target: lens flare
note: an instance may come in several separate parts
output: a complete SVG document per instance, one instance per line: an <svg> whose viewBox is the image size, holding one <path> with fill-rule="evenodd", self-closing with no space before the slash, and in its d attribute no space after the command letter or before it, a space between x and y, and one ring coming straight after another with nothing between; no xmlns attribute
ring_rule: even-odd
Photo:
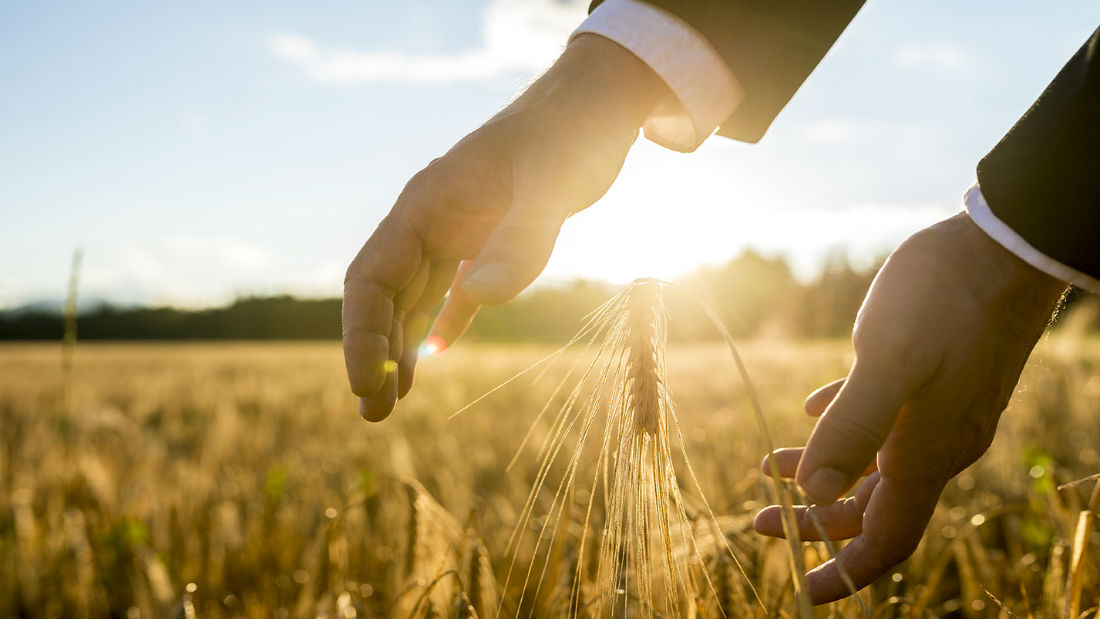
<svg viewBox="0 0 1100 619"><path fill-rule="evenodd" d="M447 347L447 343L440 337L436 335L429 335L419 350L420 356L429 356L437 354L444 351Z"/></svg>

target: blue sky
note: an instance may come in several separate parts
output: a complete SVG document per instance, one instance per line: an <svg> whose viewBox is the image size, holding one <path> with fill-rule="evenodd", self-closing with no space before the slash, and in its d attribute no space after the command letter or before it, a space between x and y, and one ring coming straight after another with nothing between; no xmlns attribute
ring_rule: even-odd
<svg viewBox="0 0 1100 619"><path fill-rule="evenodd" d="M82 293L121 301L199 305L223 302L238 294L339 295L344 266L389 207L409 176L501 107L552 59L585 12L583 3L546 0L489 1L269 3L4 3L0 12L0 307L62 294L73 247L85 248ZM642 275L672 277L701 262L722 262L748 246L787 255L805 276L831 247L846 246L859 261L887 251L910 233L956 211L977 160L997 141L1098 23L1095 3L916 2L871 0L758 146L713 138L694 154L682 156L639 141L615 187L604 200L567 223L543 282L580 275L623 281Z"/></svg>

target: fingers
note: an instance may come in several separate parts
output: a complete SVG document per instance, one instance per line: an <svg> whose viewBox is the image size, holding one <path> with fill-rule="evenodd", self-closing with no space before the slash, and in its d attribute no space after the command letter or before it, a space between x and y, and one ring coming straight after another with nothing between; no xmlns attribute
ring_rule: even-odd
<svg viewBox="0 0 1100 619"><path fill-rule="evenodd" d="M846 379L838 379L819 388L812 393L806 398L804 406L806 412L811 416L816 417L820 417L836 396L845 383Z"/></svg>
<svg viewBox="0 0 1100 619"><path fill-rule="evenodd" d="M861 483L855 496L824 506L795 506L795 513L799 536L803 541L819 541L823 539L820 531L809 512L816 515L829 539L834 540L849 539L861 533L864 511L872 494L880 479L880 475L876 472ZM754 520L754 528L758 533L774 537L785 537L782 522L782 507L773 504L759 512Z"/></svg>
<svg viewBox="0 0 1100 619"><path fill-rule="evenodd" d="M893 371L884 364L870 364L857 361L849 376L819 420L807 444L796 474L797 481L811 501L818 504L832 503L849 488L874 459L879 449L885 441L903 404L915 387L906 380L902 371Z"/></svg>
<svg viewBox="0 0 1100 619"><path fill-rule="evenodd" d="M368 421L375 422L385 419L392 411L397 399L397 371L390 371L386 375L382 386L375 393L359 399L359 411L362 418Z"/></svg>
<svg viewBox="0 0 1100 619"><path fill-rule="evenodd" d="M420 349L426 333L429 319L428 312L410 312L403 321L404 343L403 350L400 356L397 373L398 377L397 398L404 398L412 387L416 364L418 360Z"/></svg>
<svg viewBox="0 0 1100 619"><path fill-rule="evenodd" d="M778 468L780 477L792 478L795 474L804 449L802 448L779 448L770 454L765 456L761 464L761 471L768 476L772 476L771 462L773 459Z"/></svg>
<svg viewBox="0 0 1100 619"><path fill-rule="evenodd" d="M854 539L837 553L837 557L816 568L807 574L813 604L820 604L846 597L851 593L837 566L838 562L851 579L856 591L873 582L912 554L924 532L944 484L933 480L900 480L884 479L876 472L863 481L854 496L828 505L795 507L799 536L806 541L821 541L821 532L809 512L813 511L830 540ZM754 529L761 534L784 538L781 507L773 504L763 510L754 518Z"/></svg>
<svg viewBox="0 0 1100 619"><path fill-rule="evenodd" d="M806 448L799 447L797 448L780 448L775 450L772 454L778 467L780 476L786 478L791 478L795 477L799 463ZM761 471L766 475L771 476L772 472L769 460L769 456L765 456L761 464ZM871 474L877 470L877 459L871 462L864 470L860 476L866 476Z"/></svg>
<svg viewBox="0 0 1100 619"><path fill-rule="evenodd" d="M873 582L912 554L921 538L945 483L938 480L898 480L882 478L872 491L862 518L862 532L839 552L837 557L806 574L813 604L830 602L848 596L850 592L837 567L838 563L850 577L857 590Z"/></svg>
<svg viewBox="0 0 1100 619"><path fill-rule="evenodd" d="M390 338L394 322L394 300L419 270L421 259L420 243L414 232L398 220L386 218L368 240L348 269L345 281L342 311L343 345L348 378L353 392L362 397L372 396L382 388L389 374L387 362L390 358Z"/></svg>
<svg viewBox="0 0 1100 619"><path fill-rule="evenodd" d="M404 398L411 388L416 365L429 323L431 314L448 288L455 280L458 261L433 261L422 294L405 316L404 325L404 347L398 367L398 398Z"/></svg>
<svg viewBox="0 0 1100 619"><path fill-rule="evenodd" d="M375 393L360 398L360 416L367 421L380 421L386 418L392 411L397 399L397 387L398 373L395 359L399 358L403 343L403 331L399 320L394 320L391 329L391 334L388 340L389 345L384 364L385 377L382 385Z"/></svg>
<svg viewBox="0 0 1100 619"><path fill-rule="evenodd" d="M462 289L473 302L485 305L501 304L511 299L528 286L542 271L548 260L564 218L545 207L524 207L517 204L507 213L487 240L483 248L471 265L469 272L462 281Z"/></svg>
<svg viewBox="0 0 1100 619"><path fill-rule="evenodd" d="M464 292L462 282L472 263L465 260L459 267L447 297L431 329L431 339L444 347L449 347L455 343L467 329L479 310L481 305L474 301Z"/></svg>
<svg viewBox="0 0 1100 619"><path fill-rule="evenodd" d="M403 320L404 316L419 300L428 282L431 269L431 261L425 257L421 257L419 264L413 276L397 294L394 301L395 317L399 322Z"/></svg>

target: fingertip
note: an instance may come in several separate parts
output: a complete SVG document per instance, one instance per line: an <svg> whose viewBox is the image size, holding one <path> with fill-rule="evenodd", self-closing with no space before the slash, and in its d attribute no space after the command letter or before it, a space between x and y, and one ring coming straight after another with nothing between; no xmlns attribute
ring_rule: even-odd
<svg viewBox="0 0 1100 619"><path fill-rule="evenodd" d="M772 506L757 514L753 524L754 530L758 533L769 537L780 538L785 538L785 532L783 528L781 509L779 506Z"/></svg>
<svg viewBox="0 0 1100 619"><path fill-rule="evenodd" d="M359 414L365 421L376 422L386 419L392 412L397 400L398 382L396 378L396 371L388 373L382 387L374 394L359 399Z"/></svg>
<svg viewBox="0 0 1100 619"><path fill-rule="evenodd" d="M418 355L422 354L426 356L436 355L445 351L450 347L451 341L437 333L433 330L425 339L418 350Z"/></svg>
<svg viewBox="0 0 1100 619"><path fill-rule="evenodd" d="M806 575L812 605L821 605L843 599L851 594L847 586L841 578L836 566L836 559L831 559L825 563L809 571ZM863 585L856 585L857 592Z"/></svg>
<svg viewBox="0 0 1100 619"><path fill-rule="evenodd" d="M820 417L835 398L840 389L842 388L846 380L842 378L831 382L817 389L807 396L804 402L804 409L807 414L814 417Z"/></svg>
<svg viewBox="0 0 1100 619"><path fill-rule="evenodd" d="M387 410L379 407L370 400L372 399L362 396L359 400L359 413L362 419L369 422L378 422L387 418L391 414L392 409Z"/></svg>
<svg viewBox="0 0 1100 619"><path fill-rule="evenodd" d="M756 514L753 521L753 527L756 532L764 536L783 538L784 534L782 523L782 516L781 507L777 505L770 505Z"/></svg>
<svg viewBox="0 0 1100 619"><path fill-rule="evenodd" d="M415 365L418 359L418 352L415 350L402 359L398 366L398 381L397 398L402 399L408 394L412 387L414 379L415 369Z"/></svg>
<svg viewBox="0 0 1100 619"><path fill-rule="evenodd" d="M760 470L764 475L769 477L773 476L772 461L773 463L773 459L778 467L777 455L778 449L766 455L761 459Z"/></svg>
<svg viewBox="0 0 1100 619"><path fill-rule="evenodd" d="M762 474L768 477L773 477L773 472L772 468L771 463L774 457L774 452L764 456L761 461L760 468Z"/></svg>
<svg viewBox="0 0 1100 619"><path fill-rule="evenodd" d="M803 452L803 448L778 448L773 452L765 456L762 460L761 465L761 469L764 474L769 477L773 477L771 461L773 459L780 476L784 478L790 478L795 476Z"/></svg>

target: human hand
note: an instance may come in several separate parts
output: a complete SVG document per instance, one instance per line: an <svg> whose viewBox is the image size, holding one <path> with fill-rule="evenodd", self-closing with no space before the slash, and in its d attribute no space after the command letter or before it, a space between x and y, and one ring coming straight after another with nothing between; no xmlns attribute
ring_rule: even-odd
<svg viewBox="0 0 1100 619"><path fill-rule="evenodd" d="M481 304L505 303L529 285L544 268L564 219L596 201L611 186L646 115L663 93L664 83L640 60L610 40L592 35L576 36L552 68L515 101L413 177L350 266L346 274L342 317L345 360L352 391L360 397L360 415L371 421L383 420L411 387L414 368L432 311L448 289L452 290L432 330L448 346L464 331Z"/></svg>
<svg viewBox="0 0 1100 619"><path fill-rule="evenodd" d="M915 234L892 254L874 281L859 312L853 334L855 360L846 379L827 384L809 396L805 408L809 414L820 417L805 448L777 450L775 456L781 475L795 477L814 507L798 506L798 528L803 540L820 540L820 534L806 510L813 509L831 539L853 539L831 560L806 575L814 603L830 602L850 594L835 564L839 563L861 589L913 554L946 482L983 455L993 439L998 418L1007 404L1031 350L1044 329L1065 284L1032 268L986 235L963 213ZM754 525L758 533L783 536L779 506L771 506L758 513ZM852 497L837 501L862 475L867 475Z"/></svg>

